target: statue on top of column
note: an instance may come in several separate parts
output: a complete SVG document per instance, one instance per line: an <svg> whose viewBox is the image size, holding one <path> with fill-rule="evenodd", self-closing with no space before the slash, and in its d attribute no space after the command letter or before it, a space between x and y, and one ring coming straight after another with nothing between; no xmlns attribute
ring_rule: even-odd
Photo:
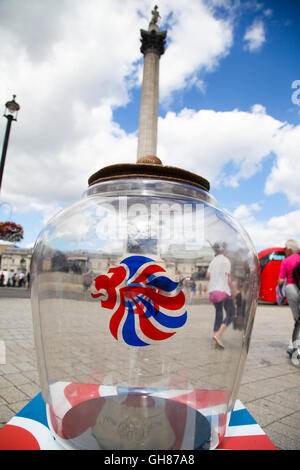
<svg viewBox="0 0 300 470"><path fill-rule="evenodd" d="M152 17L151 21L149 25L148 31L141 29L141 51L144 55L148 52L156 52L160 57L164 53L167 31L160 31L157 23L159 18L161 18L158 11L158 7L156 4L152 12Z"/></svg>
<svg viewBox="0 0 300 470"><path fill-rule="evenodd" d="M154 25L156 25L158 21L158 18L161 18L158 11L158 7L156 4L155 6L151 13L152 13L152 18L150 23L149 26Z"/></svg>

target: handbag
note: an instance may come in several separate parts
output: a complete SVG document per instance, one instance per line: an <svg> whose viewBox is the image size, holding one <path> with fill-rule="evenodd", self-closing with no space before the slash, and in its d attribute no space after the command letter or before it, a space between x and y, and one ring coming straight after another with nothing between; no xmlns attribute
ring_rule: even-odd
<svg viewBox="0 0 300 470"><path fill-rule="evenodd" d="M277 285L276 288L276 300L278 305L282 305L286 300L286 292L285 286L286 288L286 283L285 281L283 285Z"/></svg>

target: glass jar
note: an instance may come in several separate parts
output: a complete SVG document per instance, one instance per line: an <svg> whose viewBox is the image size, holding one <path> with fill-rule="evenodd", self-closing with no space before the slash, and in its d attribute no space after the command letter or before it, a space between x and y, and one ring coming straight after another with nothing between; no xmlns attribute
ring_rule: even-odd
<svg viewBox="0 0 300 470"><path fill-rule="evenodd" d="M36 242L32 262L32 301L35 338L43 397L46 404L49 426L58 442L66 449L165 449L216 449L224 436L228 420L235 401L248 349L257 300L258 284L258 264L256 252L246 232L229 214L217 208L216 200L206 191L192 184L158 178L122 177L108 181L104 180L89 187L80 201L63 210L50 220ZM216 287L224 273L229 285ZM222 307L226 308L223 313L225 323L221 321ZM224 335L218 336L221 323Z"/></svg>

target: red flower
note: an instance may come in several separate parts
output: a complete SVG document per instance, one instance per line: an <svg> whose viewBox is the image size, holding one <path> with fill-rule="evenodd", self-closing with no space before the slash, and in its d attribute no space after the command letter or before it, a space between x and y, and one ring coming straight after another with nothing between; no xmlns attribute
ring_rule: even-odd
<svg viewBox="0 0 300 470"><path fill-rule="evenodd" d="M17 242L23 239L24 233L23 227L19 224L9 221L5 221L7 222L0 222L0 239L3 240L13 242Z"/></svg>

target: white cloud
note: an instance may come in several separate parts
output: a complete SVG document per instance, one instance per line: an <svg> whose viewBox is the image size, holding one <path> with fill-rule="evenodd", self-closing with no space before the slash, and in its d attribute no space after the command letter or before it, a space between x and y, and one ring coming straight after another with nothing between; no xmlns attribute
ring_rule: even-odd
<svg viewBox="0 0 300 470"><path fill-rule="evenodd" d="M271 172L266 178L265 194L269 195L280 193L285 194L292 205L300 206L300 187L299 183L300 165L299 153L300 143L300 125L294 126L280 121L267 114L266 110L261 104L255 104L249 112L236 110L224 112L217 112L213 110L199 110L183 109L180 113L168 112L166 118L159 118L159 155L164 164L182 167L184 160L184 168L199 173L213 184L218 185L237 187L242 181L247 179L259 171L265 158L271 155L274 163ZM229 164L231 165L230 170L223 169Z"/></svg>
<svg viewBox="0 0 300 470"><path fill-rule="evenodd" d="M264 10L263 13L266 17L269 17L273 15L273 10L269 8L268 8Z"/></svg>
<svg viewBox="0 0 300 470"><path fill-rule="evenodd" d="M92 225L92 221L88 213L82 213L76 212L71 215L65 221L61 219L59 227L56 233L56 239L62 239L66 238L69 242L76 242L81 241L86 239L86 236Z"/></svg>
<svg viewBox="0 0 300 470"><path fill-rule="evenodd" d="M251 107L251 109L252 113L257 114L266 114L266 109L263 105L259 104L256 104Z"/></svg>
<svg viewBox="0 0 300 470"><path fill-rule="evenodd" d="M14 91L21 106L18 122L13 126L3 182L2 196L20 210L39 210L48 212L47 207L72 201L86 186L88 177L101 166L117 160L128 159L135 155L135 136L129 136L113 122L112 107L125 105L129 99L127 78L134 70L134 62L140 58L138 24L142 22L138 12L138 2L133 0L95 1L83 2L76 0L40 4L37 0L29 0L26 4L5 0L0 5L1 21L0 33L2 48L0 63L1 78L0 95L8 99ZM22 29L22 19L27 21ZM140 11L146 11L146 3Z"/></svg>
<svg viewBox="0 0 300 470"><path fill-rule="evenodd" d="M21 105L18 122L13 124L1 195L2 199L12 204L15 212L35 211L43 214L45 221L64 205L77 199L86 186L88 177L99 168L113 163L134 162L136 158L137 138L136 133L128 134L115 122L113 112L116 107L125 106L131 99L130 94L141 78L142 56L140 52L139 28L147 28L153 3L149 0L57 0L46 2L36 0L1 0L0 5L0 37L1 45L0 68L0 95L5 103L15 92ZM266 185L266 193L284 192L292 203L299 204L300 196L298 151L300 142L300 126L290 126L270 116L262 104L254 104L250 111L230 110L226 112L185 109L177 114L170 112L159 120L159 143L158 154L166 165L178 166L199 173L215 184L236 186L259 170L263 159L273 152L275 163ZM233 45L233 24L230 3L222 0L206 1L165 0L160 7L162 21L168 20L168 48L160 63L160 95L165 100L175 91L194 86L205 93L205 78L202 73L216 69ZM237 208L237 214L245 220L261 241L271 233L280 235L272 221L266 231L255 219L257 206ZM266 40L263 21L256 21L246 32L244 39L249 51L258 50ZM228 15L214 15L214 7L224 6ZM138 127L138 109L135 123ZM231 170L224 170L230 164Z"/></svg>
<svg viewBox="0 0 300 470"><path fill-rule="evenodd" d="M241 179L246 179L255 174L260 168L262 160L272 152L274 144L274 137L283 124L264 112L257 112L257 109L262 109L261 105L256 105L255 112L247 112L236 110L224 112L218 112L211 110L205 110L195 111L187 108L177 114L170 112L163 118L159 119L159 156L166 165L181 166L184 158L184 167L189 170L197 172L215 184L220 183L232 186L237 186ZM223 168L230 163L236 168L230 174L224 173Z"/></svg>
<svg viewBox="0 0 300 470"><path fill-rule="evenodd" d="M251 112L244 112L236 110L225 112L217 112L210 110L195 111L186 109L177 114L173 113L168 113L165 118L159 120L159 154L165 164L177 166L193 171L207 178L215 186L217 182L220 186L237 186L260 170L263 161L268 155L273 155L273 167L269 176L267 176L265 191L268 196L277 193L285 194L291 203L300 207L300 187L299 183L300 163L298 156L300 145L300 126L293 126L275 119L267 113L265 108L261 104L256 104L251 108ZM284 215L262 220L257 219L258 211L262 210L261 204L257 202L247 205L242 204L238 206L233 214L245 228L259 250L269 246L282 246L288 238L300 238L300 210L289 211L288 205ZM230 162L232 166L228 171L223 170ZM252 194L255 202L256 195Z"/></svg>
<svg viewBox="0 0 300 470"><path fill-rule="evenodd" d="M243 204L237 207L233 213L233 216L237 218L239 221L249 223L249 221L254 221L255 219L253 212L256 212L262 209L258 203L253 203L249 205L248 206L244 204Z"/></svg>
<svg viewBox="0 0 300 470"><path fill-rule="evenodd" d="M258 51L266 40L265 35L264 23L260 20L255 20L252 25L248 27L245 33L244 38L245 43L245 48L251 52Z"/></svg>
<svg viewBox="0 0 300 470"><path fill-rule="evenodd" d="M173 20L168 29L168 36L170 40L168 47L167 54L161 58L160 73L160 96L164 99L173 91L187 87L191 83L199 83L197 77L198 72L202 70L211 71L218 65L220 60L226 56L229 52L233 42L233 27L230 18L226 19L216 18L213 15L213 9L208 6L205 2L198 1L188 2L181 0L176 1L168 0L162 6L162 14L173 11Z"/></svg>
<svg viewBox="0 0 300 470"><path fill-rule="evenodd" d="M209 110L195 111L187 108L176 114L171 112L159 120L159 144L158 153L164 164L181 167L200 174L208 179L212 184L236 186L260 170L263 159L274 152L274 167L267 181L266 193L284 192L293 203L300 204L300 187L298 183L298 176L300 169L297 165L297 157L300 140L300 128L287 125L267 114L265 109L257 103L249 112L236 110L224 112ZM85 125L83 129L83 137L73 144L69 143L56 154L54 159L48 154L38 161L25 154L9 156L5 178L10 178L10 191L2 192L5 199L23 211L32 210L43 212L45 221L66 203L77 200L87 183L87 177L105 164L135 161L137 139L135 134L128 134L113 122L111 107L103 105L91 111L79 102L76 106L76 114L81 116ZM268 244L268 240L282 238L282 231L275 230L273 221L270 226L257 223L254 217L260 206L254 203L249 206L240 206L234 215L255 234L255 239ZM229 172L223 169L229 164L233 165ZM41 162L43 171L37 167Z"/></svg>
<svg viewBox="0 0 300 470"><path fill-rule="evenodd" d="M126 105L130 99L130 89L137 84L142 61L140 50L139 28L148 28L152 6L151 1L125 0L66 0L41 3L37 0L28 0L24 4L14 0L2 0L0 7L1 20L0 33L1 44L0 71L1 75L0 94L6 101L15 92L21 109L17 123L13 126L1 195L19 211L38 210L52 213L52 209L74 200L85 189L88 177L96 170L111 163L127 161L134 162L136 158L137 140L135 134L126 134L113 119L113 108ZM196 74L201 69L212 70L228 52L232 42L232 27L228 20L216 19L205 1L199 0L186 4L183 0L168 0L162 6L160 12L163 20L169 18L168 37L170 42L167 53L161 61L161 95L166 97L175 90L187 86L194 86L205 91L205 83ZM172 68L176 60L176 74ZM138 127L138 109L136 121ZM194 34L195 27L199 34Z"/></svg>
<svg viewBox="0 0 300 470"><path fill-rule="evenodd" d="M255 243L256 251L260 251L268 247L284 246L286 240L291 238L300 240L300 210L292 211L280 216L272 217L266 220L257 220L254 213L257 210L250 206L240 206L235 210L233 214L236 218L243 226L248 233L250 237Z"/></svg>
<svg viewBox="0 0 300 470"><path fill-rule="evenodd" d="M276 136L274 143L274 150L276 153L277 158L270 174L267 179L266 186L266 194L269 195L277 193L284 193L292 204L300 205L300 186L299 182L300 166L299 154L300 142L300 126L285 125Z"/></svg>

